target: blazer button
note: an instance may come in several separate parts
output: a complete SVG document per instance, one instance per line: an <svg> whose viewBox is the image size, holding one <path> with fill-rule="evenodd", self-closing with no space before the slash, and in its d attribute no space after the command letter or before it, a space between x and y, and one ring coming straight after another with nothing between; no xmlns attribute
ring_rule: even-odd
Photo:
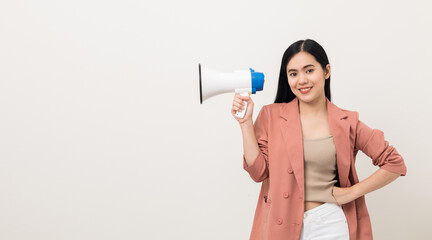
<svg viewBox="0 0 432 240"><path fill-rule="evenodd" d="M288 173L292 174L293 172L292 168L288 168Z"/></svg>
<svg viewBox="0 0 432 240"><path fill-rule="evenodd" d="M282 218L278 218L277 220L277 224L280 225L284 222L283 221Z"/></svg>
<svg viewBox="0 0 432 240"><path fill-rule="evenodd" d="M284 192L283 195L284 198L289 198L289 193L288 192Z"/></svg>

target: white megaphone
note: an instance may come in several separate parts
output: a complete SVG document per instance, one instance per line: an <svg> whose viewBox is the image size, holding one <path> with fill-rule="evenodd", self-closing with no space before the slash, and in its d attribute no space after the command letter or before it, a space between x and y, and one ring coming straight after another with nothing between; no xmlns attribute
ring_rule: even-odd
<svg viewBox="0 0 432 240"><path fill-rule="evenodd" d="M265 82L264 78L264 74L260 72L256 72L251 68L248 70L237 70L232 73L228 73L220 72L202 67L199 63L200 96L200 103L202 104L203 101L216 95L233 92L240 93L243 97L251 94L256 94L256 91L262 91ZM244 101L245 105L244 111L236 112L236 117L240 118L244 118L245 113L247 108L247 103L248 102Z"/></svg>

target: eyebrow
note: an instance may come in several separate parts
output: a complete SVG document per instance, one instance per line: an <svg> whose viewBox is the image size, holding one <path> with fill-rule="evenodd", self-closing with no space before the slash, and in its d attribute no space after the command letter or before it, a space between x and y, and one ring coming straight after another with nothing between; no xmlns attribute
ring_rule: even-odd
<svg viewBox="0 0 432 240"><path fill-rule="evenodd" d="M304 69L311 66L314 67L314 65L310 64L307 65L302 68ZM289 69L288 72L292 71L296 71L296 69Z"/></svg>

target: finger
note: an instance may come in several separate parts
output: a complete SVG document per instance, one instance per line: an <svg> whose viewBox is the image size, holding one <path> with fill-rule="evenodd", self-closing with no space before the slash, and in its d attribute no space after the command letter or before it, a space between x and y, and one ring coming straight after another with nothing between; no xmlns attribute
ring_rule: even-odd
<svg viewBox="0 0 432 240"><path fill-rule="evenodd" d="M236 106L232 106L234 107L232 108L234 111L238 111L240 108Z"/></svg>
<svg viewBox="0 0 432 240"><path fill-rule="evenodd" d="M245 100L243 96L239 95L236 99L241 101Z"/></svg>
<svg viewBox="0 0 432 240"><path fill-rule="evenodd" d="M243 100L239 98L235 99L234 100L234 101L239 103L243 102Z"/></svg>
<svg viewBox="0 0 432 240"><path fill-rule="evenodd" d="M233 111L232 114L238 121L239 119L237 116L236 111Z"/></svg>
<svg viewBox="0 0 432 240"><path fill-rule="evenodd" d="M240 107L244 106L244 103L239 103L235 102L234 101L233 106Z"/></svg>

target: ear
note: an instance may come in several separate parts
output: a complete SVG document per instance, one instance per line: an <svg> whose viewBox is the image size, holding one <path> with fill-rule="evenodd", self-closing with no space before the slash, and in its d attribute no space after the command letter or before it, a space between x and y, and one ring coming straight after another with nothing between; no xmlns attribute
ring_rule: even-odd
<svg viewBox="0 0 432 240"><path fill-rule="evenodd" d="M326 67L325 79L328 79L330 77L331 73L331 68L330 64L327 64Z"/></svg>

